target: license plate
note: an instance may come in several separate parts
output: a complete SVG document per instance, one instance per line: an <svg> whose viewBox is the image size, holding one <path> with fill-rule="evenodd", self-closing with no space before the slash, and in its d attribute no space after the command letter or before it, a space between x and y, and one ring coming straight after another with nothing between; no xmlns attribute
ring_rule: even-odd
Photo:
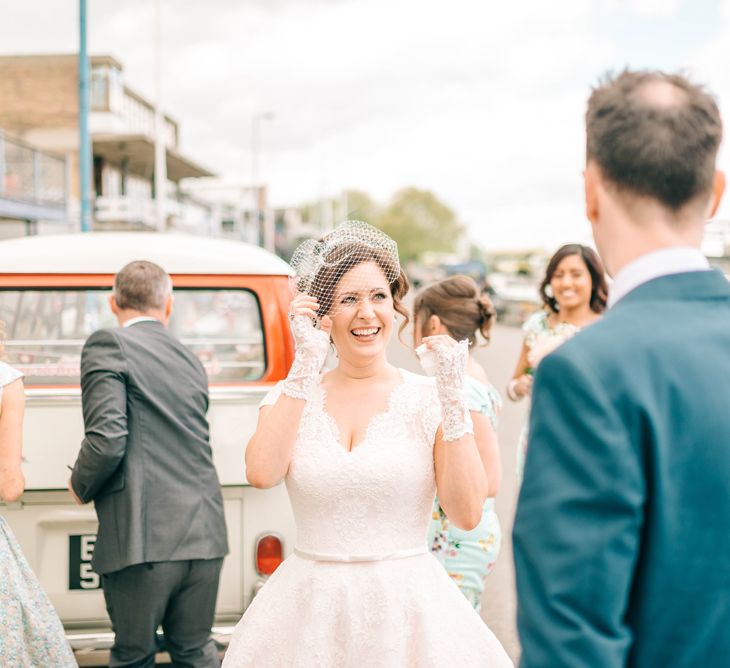
<svg viewBox="0 0 730 668"><path fill-rule="evenodd" d="M84 535L69 535L69 590L94 590L100 588L100 578L98 574L92 570L91 561L96 540L96 534L86 534Z"/></svg>

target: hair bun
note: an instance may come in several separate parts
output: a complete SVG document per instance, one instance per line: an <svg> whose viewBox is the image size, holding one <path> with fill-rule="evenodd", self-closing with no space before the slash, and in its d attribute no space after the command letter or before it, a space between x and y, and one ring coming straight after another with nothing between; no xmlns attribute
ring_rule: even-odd
<svg viewBox="0 0 730 668"><path fill-rule="evenodd" d="M484 293L475 298L476 300L483 318L486 321L492 318L496 315L496 312L489 296L485 293Z"/></svg>
<svg viewBox="0 0 730 668"><path fill-rule="evenodd" d="M488 294L485 292L476 298L479 310L481 323L479 328L480 332L486 341L490 342L490 331L496 316L496 311Z"/></svg>

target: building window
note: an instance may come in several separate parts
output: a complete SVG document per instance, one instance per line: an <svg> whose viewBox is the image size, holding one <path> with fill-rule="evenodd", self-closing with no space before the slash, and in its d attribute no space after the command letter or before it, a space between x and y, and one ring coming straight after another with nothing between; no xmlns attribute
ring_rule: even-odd
<svg viewBox="0 0 730 668"><path fill-rule="evenodd" d="M92 110L97 111L108 111L117 112L121 110L123 97L122 82L122 75L119 69L110 65L104 64L92 66L90 78L90 102Z"/></svg>
<svg viewBox="0 0 730 668"><path fill-rule="evenodd" d="M90 86L90 101L91 109L95 111L109 111L109 89L106 68L95 67L91 69Z"/></svg>

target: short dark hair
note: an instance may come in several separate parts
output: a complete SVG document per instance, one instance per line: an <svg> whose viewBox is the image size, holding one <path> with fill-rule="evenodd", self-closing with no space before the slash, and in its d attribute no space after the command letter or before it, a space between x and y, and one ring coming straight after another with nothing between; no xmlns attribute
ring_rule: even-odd
<svg viewBox="0 0 730 668"><path fill-rule="evenodd" d="M545 274L539 288L539 293L545 305L554 313L559 313L559 306L555 296L547 293L547 288L550 284L559 264L567 256L576 255L582 258L590 274L592 284L590 302L590 309L599 315L606 309L608 289L603 266L597 253L589 247L579 244L567 244L558 249L548 262Z"/></svg>
<svg viewBox="0 0 730 668"><path fill-rule="evenodd" d="M586 113L587 161L595 161L605 178L625 194L651 197L675 212L696 198L708 195L712 188L717 153L722 137L722 124L715 98L701 86L691 83L685 76L648 70L636 71L625 70L616 76L608 75L591 92ZM677 97L667 104L652 99L650 86L663 83L673 86Z"/></svg>
<svg viewBox="0 0 730 668"><path fill-rule="evenodd" d="M414 318L421 318L421 336L425 335L428 319L433 315L437 315L452 337L459 341L467 338L472 346L477 342L476 332L479 331L488 343L490 339L490 330L495 318L495 310L487 293L481 293L473 278L462 275L454 275L426 287L416 296L413 308Z"/></svg>
<svg viewBox="0 0 730 668"><path fill-rule="evenodd" d="M168 274L158 265L150 261L138 260L125 265L115 276L114 289L114 295L117 305L122 309L131 309L144 312L163 309L168 298L172 291L172 283Z"/></svg>

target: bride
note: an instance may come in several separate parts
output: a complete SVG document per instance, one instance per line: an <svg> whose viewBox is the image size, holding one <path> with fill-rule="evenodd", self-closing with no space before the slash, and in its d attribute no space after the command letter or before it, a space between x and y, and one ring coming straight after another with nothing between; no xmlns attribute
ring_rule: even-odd
<svg viewBox="0 0 730 668"><path fill-rule="evenodd" d="M468 530L479 524L489 488L475 442L464 389L467 346L444 335L423 339L436 358L436 380L393 367L386 360L386 346L394 328L396 312L408 319L401 301L408 288L393 240L364 223L348 220L318 242L304 242L292 259L299 291L289 310L297 352L288 377L277 385L262 402L257 430L246 447L246 472L251 485L265 489L285 479L297 525L297 545L257 595L237 625L223 667L439 667L449 665L500 668L513 665L500 644L426 547L425 536L435 492L451 523ZM331 343L339 356L337 368L320 376Z"/></svg>

